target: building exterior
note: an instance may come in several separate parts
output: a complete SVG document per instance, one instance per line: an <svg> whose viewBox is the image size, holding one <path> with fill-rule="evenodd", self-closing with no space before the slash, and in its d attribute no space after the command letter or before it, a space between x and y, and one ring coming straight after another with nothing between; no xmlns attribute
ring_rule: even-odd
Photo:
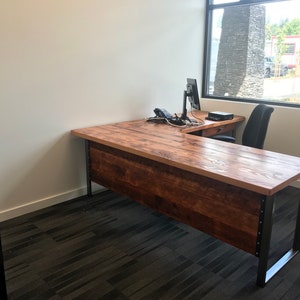
<svg viewBox="0 0 300 300"><path fill-rule="evenodd" d="M294 35L292 36L286 36L284 40L285 50L284 54L282 55L281 60L282 63L287 65L289 69L297 68L295 67L300 64L299 63L300 51L300 35ZM266 48L266 54L267 56L276 57L277 52L276 50L278 41L276 36L273 36L269 44Z"/></svg>

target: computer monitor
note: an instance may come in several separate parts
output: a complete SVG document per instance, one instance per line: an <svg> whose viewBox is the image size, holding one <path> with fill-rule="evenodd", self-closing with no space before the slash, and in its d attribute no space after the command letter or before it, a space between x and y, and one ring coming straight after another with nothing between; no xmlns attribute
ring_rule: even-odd
<svg viewBox="0 0 300 300"><path fill-rule="evenodd" d="M187 78L187 81L186 90L184 90L183 97L183 110L181 115L181 119L184 120L190 120L187 116L187 110L186 106L187 98L188 98L192 108L200 110L201 109L200 104L196 79Z"/></svg>
<svg viewBox="0 0 300 300"><path fill-rule="evenodd" d="M196 109L201 110L200 106L200 102L198 92L197 83L196 79L187 78L187 84L186 86L187 96L192 107Z"/></svg>

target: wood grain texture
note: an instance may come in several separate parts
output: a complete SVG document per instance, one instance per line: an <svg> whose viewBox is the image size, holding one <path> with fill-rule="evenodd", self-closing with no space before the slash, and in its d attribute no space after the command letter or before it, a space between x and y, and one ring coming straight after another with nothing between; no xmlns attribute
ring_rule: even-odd
<svg viewBox="0 0 300 300"><path fill-rule="evenodd" d="M245 117L236 115L234 115L234 118L230 120L218 121L206 120L206 118L208 114L207 112L195 110L192 116L189 114L191 117L205 122L198 127L189 127L182 129L182 132L186 132L187 133L201 130L202 134L201 135L206 137L211 136L218 134L221 134L232 131L233 129L241 123L245 121Z"/></svg>
<svg viewBox="0 0 300 300"><path fill-rule="evenodd" d="M202 176L252 191L266 195L272 195L279 191L291 183L300 178L300 158L273 152L215 140L188 134L177 128L162 124L155 124L147 122L144 120L131 121L74 130L71 133L76 136L134 154Z"/></svg>
<svg viewBox="0 0 300 300"><path fill-rule="evenodd" d="M91 180L118 192L188 225L198 229L219 239L255 255L259 218L259 213L262 196L257 193L245 190L202 176L185 171L172 166L163 164L123 151L94 143L90 143Z"/></svg>

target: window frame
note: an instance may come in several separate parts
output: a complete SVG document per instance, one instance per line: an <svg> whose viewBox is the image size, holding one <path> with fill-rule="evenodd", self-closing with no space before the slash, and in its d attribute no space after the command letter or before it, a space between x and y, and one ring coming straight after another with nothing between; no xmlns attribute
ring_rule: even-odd
<svg viewBox="0 0 300 300"><path fill-rule="evenodd" d="M205 17L204 49L203 63L202 78L202 98L206 98L208 99L238 102L255 103L265 104L288 107L300 108L300 103L285 102L281 101L251 98L233 97L228 96L224 97L209 94L209 70L211 58L210 55L212 42L211 38L212 34L212 17L214 10L229 7L236 7L244 5L254 5L272 3L290 1L288 0L239 0L239 2L233 2L237 0L232 0L232 2L220 4L213 4L213 0L206 0Z"/></svg>

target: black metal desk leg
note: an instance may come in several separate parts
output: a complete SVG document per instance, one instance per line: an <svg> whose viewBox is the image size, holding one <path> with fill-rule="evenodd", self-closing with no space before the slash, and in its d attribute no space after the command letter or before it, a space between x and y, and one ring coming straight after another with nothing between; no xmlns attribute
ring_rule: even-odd
<svg viewBox="0 0 300 300"><path fill-rule="evenodd" d="M0 299L6 300L7 298L7 291L6 286L5 273L4 266L3 253L2 248L1 233L0 236Z"/></svg>
<svg viewBox="0 0 300 300"><path fill-rule="evenodd" d="M257 285L264 287L267 281L268 259L271 239L273 220L272 222L273 211L274 197L264 196L262 200L260 216L258 235L257 244L257 256L259 256L258 270L257 279Z"/></svg>
<svg viewBox="0 0 300 300"><path fill-rule="evenodd" d="M296 225L294 237L293 250L295 251L299 251L300 249L300 198L299 200L298 207L298 211L296 221Z"/></svg>
<svg viewBox="0 0 300 300"><path fill-rule="evenodd" d="M296 219L296 225L293 244L293 248L288 251L275 263L268 269L268 260L272 230L272 222L273 212L274 196L270 197L265 197L265 199L262 203L260 223L258 235L258 245L256 254L259 258L258 270L257 279L257 285L264 287L267 282L280 270L294 257L299 253L300 247L300 202L299 204L298 211Z"/></svg>
<svg viewBox="0 0 300 300"><path fill-rule="evenodd" d="M92 197L91 175L90 177L90 154L89 141L87 140L85 140L85 146L86 164L86 173L87 191L87 195Z"/></svg>

